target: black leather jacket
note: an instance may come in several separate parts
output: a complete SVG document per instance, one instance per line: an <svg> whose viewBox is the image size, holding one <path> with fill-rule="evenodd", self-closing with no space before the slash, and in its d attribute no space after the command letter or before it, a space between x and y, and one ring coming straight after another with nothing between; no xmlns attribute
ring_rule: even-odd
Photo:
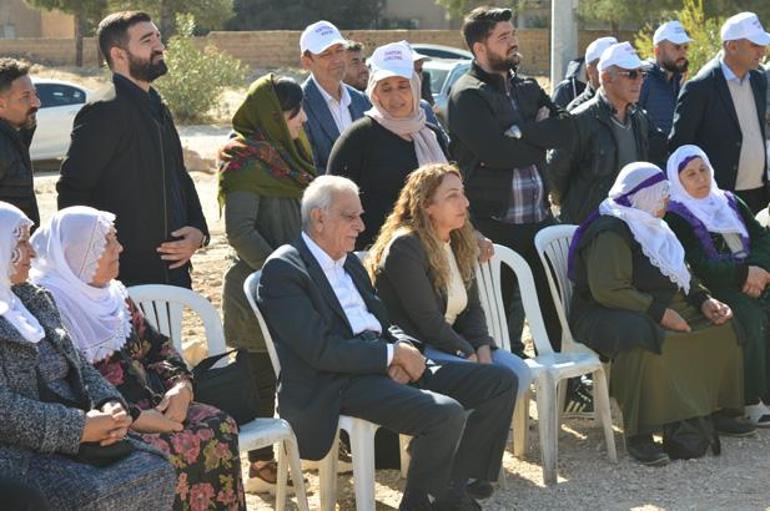
<svg viewBox="0 0 770 511"><path fill-rule="evenodd" d="M34 130L17 130L0 118L0 201L11 203L20 209L38 226L40 222L38 207L33 186L33 170L29 153L29 148Z"/></svg>

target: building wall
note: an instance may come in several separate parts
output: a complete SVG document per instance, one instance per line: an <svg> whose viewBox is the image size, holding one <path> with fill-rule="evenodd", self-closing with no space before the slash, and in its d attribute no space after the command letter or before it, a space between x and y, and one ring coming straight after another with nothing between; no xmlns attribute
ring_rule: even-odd
<svg viewBox="0 0 770 511"><path fill-rule="evenodd" d="M27 6L23 0L0 0L0 38L7 38L11 37L22 38L41 37L70 38L74 37L74 18L70 15L55 11L51 12L33 9ZM14 27L10 32L5 27Z"/></svg>
<svg viewBox="0 0 770 511"><path fill-rule="evenodd" d="M387 0L382 16L383 18L415 19L418 22L417 27L422 30L429 29L433 30L440 29L450 29L446 8L437 5L434 0Z"/></svg>

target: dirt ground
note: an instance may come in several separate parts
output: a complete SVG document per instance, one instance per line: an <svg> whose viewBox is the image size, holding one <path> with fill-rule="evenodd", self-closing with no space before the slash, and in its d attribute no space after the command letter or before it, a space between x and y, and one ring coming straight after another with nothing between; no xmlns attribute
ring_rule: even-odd
<svg viewBox="0 0 770 511"><path fill-rule="evenodd" d="M661 468L645 468L631 461L624 449L622 433L617 428L615 437L619 456L618 465L610 464L606 457L601 429L594 426L592 421L567 418L561 429L559 438L558 485L549 488L542 485L536 422L532 420L529 451L525 459L517 459L508 451L505 455L506 486L498 488L494 496L483 502L484 509L493 510L529 509L534 510L708 510L712 509L745 510L770 509L770 431L761 431L752 439L723 439L723 454L716 458L709 455L699 460L676 462ZM212 230L212 244L194 256L194 288L219 308L221 301L222 276L227 266L228 251L216 203L216 179L212 173L194 172L193 176ZM395 471L377 471L377 510L397 509L404 483ZM46 173L35 178L43 222L55 211L55 173ZM200 323L192 320L184 324L188 341L187 355L194 359L205 356L201 343L203 337ZM344 475L339 478L339 510L355 510L351 476ZM249 510L266 510L274 508L274 499L269 496L248 495ZM317 473L308 473L311 510L319 507ZM204 152L203 160L211 159L211 141L208 146L193 144ZM537 417L533 402L532 417Z"/></svg>

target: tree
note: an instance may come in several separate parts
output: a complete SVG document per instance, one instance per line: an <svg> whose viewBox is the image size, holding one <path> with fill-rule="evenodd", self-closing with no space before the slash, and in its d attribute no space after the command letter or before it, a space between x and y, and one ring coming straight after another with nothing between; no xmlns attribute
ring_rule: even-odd
<svg viewBox="0 0 770 511"><path fill-rule="evenodd" d="M156 22L164 37L169 37L175 33L175 16L179 14L190 14L196 19L198 33L201 28L208 30L223 28L225 22L233 16L233 0L110 0L110 6L112 10L123 10L127 9L144 11L150 14Z"/></svg>
<svg viewBox="0 0 770 511"><path fill-rule="evenodd" d="M107 10L107 0L25 0L31 7L46 10L56 10L73 15L75 19L76 66L81 67L83 64L83 37L92 34L95 27L105 14Z"/></svg>
<svg viewBox="0 0 770 511"><path fill-rule="evenodd" d="M451 18L458 19L463 17L474 8L481 5L496 5L500 7L506 7L512 10L513 17L512 21L514 26L518 26L518 16L526 9L534 7L547 7L548 0L504 0L500 1L470 0L435 0L436 4L446 8Z"/></svg>
<svg viewBox="0 0 770 511"><path fill-rule="evenodd" d="M681 7L681 0L638 0L634 1L620 0L580 0L578 15L582 21L592 23L608 24L613 33L617 35L623 25L632 25L637 28L656 19L662 14Z"/></svg>
<svg viewBox="0 0 770 511"><path fill-rule="evenodd" d="M230 30L283 29L301 30L308 25L321 19L327 20L342 28L350 29L363 28L377 28L386 0L235 0L234 5L235 16L227 23L226 28Z"/></svg>

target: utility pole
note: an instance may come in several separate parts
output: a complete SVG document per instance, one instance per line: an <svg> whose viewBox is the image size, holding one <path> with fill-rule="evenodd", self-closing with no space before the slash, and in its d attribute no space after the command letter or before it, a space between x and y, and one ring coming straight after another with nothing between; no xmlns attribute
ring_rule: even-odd
<svg viewBox="0 0 770 511"><path fill-rule="evenodd" d="M578 30L576 14L579 0L551 0L551 39L550 78L552 88L562 81L568 62L578 56Z"/></svg>

